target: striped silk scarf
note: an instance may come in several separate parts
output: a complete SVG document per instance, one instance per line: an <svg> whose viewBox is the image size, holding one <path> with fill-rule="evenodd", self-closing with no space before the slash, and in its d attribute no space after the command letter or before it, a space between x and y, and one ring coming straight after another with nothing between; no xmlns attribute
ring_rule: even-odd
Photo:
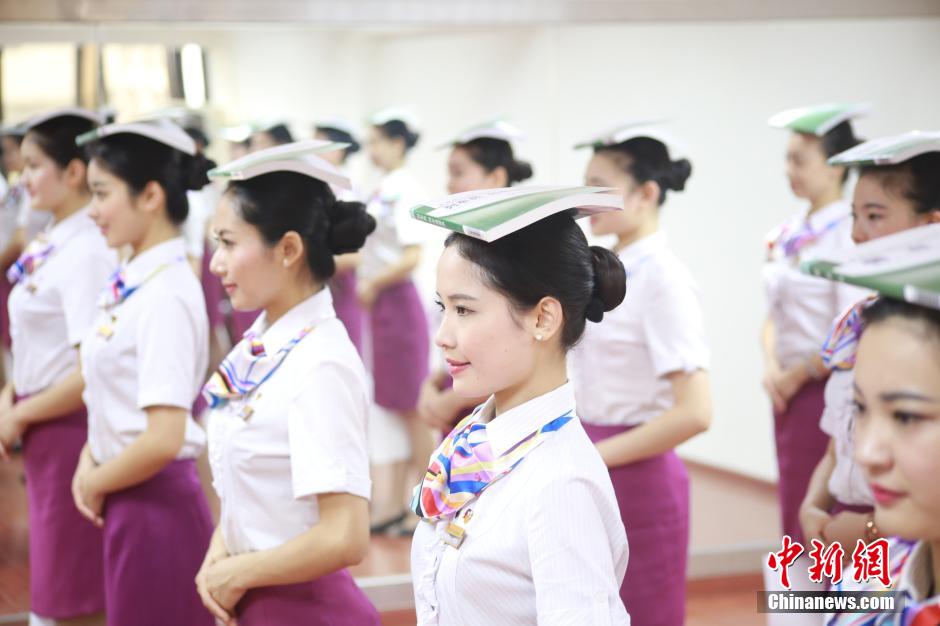
<svg viewBox="0 0 940 626"><path fill-rule="evenodd" d="M293 338L273 355L268 355L259 336L252 330L247 331L242 339L224 359L217 370L203 387L202 393L210 408L218 408L235 398L246 396L268 379L275 372L292 349L313 330L314 326L306 326Z"/></svg>
<svg viewBox="0 0 940 626"><path fill-rule="evenodd" d="M42 232L31 242L26 247L21 255L7 271L7 279L13 285L34 273L45 261L50 256L54 249L54 245L48 241L47 236Z"/></svg>
<svg viewBox="0 0 940 626"><path fill-rule="evenodd" d="M500 456L496 456L487 437L486 425L479 420L479 407L475 412L461 421L435 451L422 483L416 488L411 507L418 516L428 521L451 520L465 504L475 498L489 486L512 471L530 452L544 441L546 437L557 431L573 418L572 410L554 419L524 438Z"/></svg>

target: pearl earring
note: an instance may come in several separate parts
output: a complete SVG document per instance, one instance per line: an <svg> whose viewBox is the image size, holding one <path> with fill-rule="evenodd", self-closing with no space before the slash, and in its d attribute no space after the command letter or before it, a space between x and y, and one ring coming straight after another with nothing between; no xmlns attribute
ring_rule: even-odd
<svg viewBox="0 0 940 626"><path fill-rule="evenodd" d="M536 340L540 342L543 340L543 336L541 334L537 334L535 337Z"/></svg>

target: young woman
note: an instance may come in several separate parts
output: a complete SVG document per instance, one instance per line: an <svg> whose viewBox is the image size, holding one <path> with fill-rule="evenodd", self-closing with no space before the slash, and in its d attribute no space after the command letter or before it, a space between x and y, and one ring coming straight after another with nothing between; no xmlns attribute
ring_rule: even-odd
<svg viewBox="0 0 940 626"><path fill-rule="evenodd" d="M511 142L522 137L521 131L505 121L496 121L471 128L453 140L448 160L448 193L453 194L469 191L507 187L532 177L532 167L526 162L515 158ZM451 378L443 366L431 373L422 385L419 398L418 411L424 423L445 434L474 407L483 402L487 398L463 398L453 392Z"/></svg>
<svg viewBox="0 0 940 626"><path fill-rule="evenodd" d="M0 454L22 436L29 510L30 570L30 606L36 623L65 623L99 613L104 610L102 531L83 519L70 500L71 479L87 437L87 414L81 399L82 385L77 346L97 315L96 300L118 262L88 214L91 197L86 183L87 154L75 144L75 138L98 125L98 117L90 111L74 108L57 110L32 119L21 147L25 164L23 178L33 207L52 213L53 226L32 242L8 273L13 287L9 303L13 357L13 375L0 396Z"/></svg>
<svg viewBox="0 0 940 626"><path fill-rule="evenodd" d="M370 494L366 423L369 401L366 374L358 355L333 309L331 291L325 286L335 270L334 255L356 252L376 225L361 203L337 201L323 173L340 174L321 158L300 156L275 161L262 151L218 170L220 178L237 172L238 180L230 183L213 219L213 231L220 244L211 263L237 308L264 310L204 389L212 409L209 419L209 448L215 486L222 503L221 519L196 581L205 604L219 618L246 626L292 624L379 625L378 614L344 568L362 560L368 545L368 501ZM260 158L265 172L257 173Z"/></svg>
<svg viewBox="0 0 940 626"><path fill-rule="evenodd" d="M874 525L881 534L888 537L886 571L900 611L865 614L848 613L829 616L826 626L927 626L940 623L940 484L937 480L940 470L940 399L940 311L883 297L864 311L865 331L859 342L854 373L854 400L856 407L854 434L854 457L875 495ZM884 591L886 586L877 577L860 585L849 578L834 588L839 591Z"/></svg>
<svg viewBox="0 0 940 626"><path fill-rule="evenodd" d="M826 451L828 438L818 425L823 410L825 380L829 373L819 357L819 347L825 340L831 323L844 309L865 296L863 291L803 274L797 268L802 261L851 248L851 208L842 196L848 173L845 167L828 165L827 159L857 144L850 120L866 111L867 107L856 105L822 105L786 111L771 118L770 124L793 131L787 149L787 174L793 194L808 203L807 208L771 232L767 239L768 257L763 278L768 305L768 316L763 326L762 343L765 362L764 387L773 405L778 471L778 489L783 533L802 543L799 511L813 471Z"/></svg>
<svg viewBox="0 0 940 626"><path fill-rule="evenodd" d="M346 254L336 258L336 272L329 283L337 316L343 323L357 350L362 354L362 337L363 311L358 301L356 271L360 258L360 254ZM345 149L319 154L339 170L345 168L348 158L360 150L360 145L355 138L352 126L344 120L332 119L319 121L314 129L316 139L349 144ZM346 200L355 200L355 193L348 189L333 189L338 198Z"/></svg>
<svg viewBox="0 0 940 626"><path fill-rule="evenodd" d="M424 200L424 193L406 166L407 154L419 140L414 121L404 111L386 110L373 117L367 147L372 162L382 173L381 182L367 204L368 211L376 220L376 230L366 241L357 273L359 302L365 312L370 349L366 351L365 360L371 367L374 381L375 425L371 430L373 439L390 440L406 428L410 439L411 457L390 445L372 446L373 479L376 484L372 513L373 531L394 530L406 517L406 495L411 478L407 473L410 466L416 477L433 447L430 432L416 417L420 387L427 376L430 338L425 309L412 277L421 260L422 244L427 238L427 227L410 218L409 209Z"/></svg>
<svg viewBox="0 0 940 626"><path fill-rule="evenodd" d="M437 289L444 317L434 340L446 359L456 392L465 397L490 396L489 400L456 426L431 457L426 477L415 493L415 511L425 520L417 527L411 551L418 624L448 626L459 624L630 624L618 592L628 560L626 538L607 471L576 416L574 391L566 374L566 353L581 338L587 319L596 319L619 304L624 298L624 273L620 261L606 249L589 247L583 232L568 213L558 213L490 243L457 234L450 235L438 265Z"/></svg>
<svg viewBox="0 0 940 626"><path fill-rule="evenodd" d="M617 237L613 250L625 267L629 296L624 303L586 331L584 341L572 352L571 367L578 408L588 435L595 444L610 472L623 521L631 543L631 563L619 593L636 624L681 626L685 617L685 582L689 535L689 488L687 472L673 448L709 427L711 416L709 356L698 289L687 269L669 249L664 235L659 228L659 216L668 191L682 191L692 168L686 159L673 160L653 127L631 126L592 142L595 151L585 174L586 185L616 188L624 199L624 211L599 214L591 218L591 233Z"/></svg>
<svg viewBox="0 0 940 626"><path fill-rule="evenodd" d="M206 161L196 155L194 141L181 129L168 122L106 125L84 138L93 153L87 178L94 197L90 214L112 248L130 247L130 257L114 275L101 301L102 312L80 346L90 435L76 470L72 488L76 507L104 530L104 572L106 609L110 626L184 624L210 626L214 620L204 609L193 582L213 531L210 512L198 478L195 460L205 447L205 434L189 414L207 367L208 325L200 284L188 264L179 227L188 215L186 192L206 185Z"/></svg>
<svg viewBox="0 0 940 626"><path fill-rule="evenodd" d="M822 430L831 437L826 453L814 472L800 511L800 518L805 537L851 545L859 538L864 537L874 501L863 472L852 460L852 427L854 411L853 392L855 352L863 329L862 314L873 299L865 298L851 307L834 326L826 343L823 359L832 371L825 388L825 408L820 423ZM860 170L852 205L854 242L863 243L905 230L940 222L940 141L925 135L907 134L874 140L833 158L842 166L859 165L860 161L852 154L864 154L876 147L883 149L902 145L909 151L914 145L925 151L910 158L896 159L889 165L864 165Z"/></svg>

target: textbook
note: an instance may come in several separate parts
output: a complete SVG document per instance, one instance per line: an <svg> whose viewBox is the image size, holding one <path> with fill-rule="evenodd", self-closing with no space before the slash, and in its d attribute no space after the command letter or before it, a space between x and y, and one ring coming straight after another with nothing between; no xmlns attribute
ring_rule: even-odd
<svg viewBox="0 0 940 626"><path fill-rule="evenodd" d="M577 186L522 186L464 192L411 208L412 217L421 221L486 241L491 242L556 213L571 210L576 218L603 212L622 210L622 196L610 188Z"/></svg>
<svg viewBox="0 0 940 626"><path fill-rule="evenodd" d="M833 259L817 259L802 263L802 270L806 273L871 289L887 296L934 308L940 309L940 224L932 224L907 230L858 245L841 258Z"/></svg>

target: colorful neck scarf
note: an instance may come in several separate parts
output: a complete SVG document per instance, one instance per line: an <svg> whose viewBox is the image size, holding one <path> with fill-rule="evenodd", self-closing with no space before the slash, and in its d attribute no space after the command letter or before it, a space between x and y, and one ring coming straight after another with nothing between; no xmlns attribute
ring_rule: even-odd
<svg viewBox="0 0 940 626"><path fill-rule="evenodd" d="M827 369L842 371L854 369L858 344L864 328L862 313L876 300L876 296L870 296L856 303L847 310L836 323L822 347L821 357Z"/></svg>
<svg viewBox="0 0 940 626"><path fill-rule="evenodd" d="M246 396L263 383L275 372L292 349L306 336L312 331L315 325L305 327L292 339L272 356L267 354L259 336L250 330L246 332L243 339L223 360L218 369L204 386L202 392L210 408L219 408L232 399Z"/></svg>
<svg viewBox="0 0 940 626"><path fill-rule="evenodd" d="M815 242L826 233L849 217L842 215L822 226L818 231L814 229L807 218L799 227L794 229L790 224L785 224L771 233L768 239L768 246L771 250L779 247L783 252L785 259L797 258L803 248Z"/></svg>
<svg viewBox="0 0 940 626"><path fill-rule="evenodd" d="M112 275L109 285L103 293L99 301L99 306L107 310L114 308L126 300L144 284L164 270L178 263L186 261L185 257L178 257L157 267L141 281L133 285L126 284L125 272L126 268L122 267L118 268Z"/></svg>
<svg viewBox="0 0 940 626"><path fill-rule="evenodd" d="M479 409L460 422L432 455L430 464L421 485L416 488L411 507L417 515L429 521L451 520L464 505L475 498L489 486L512 471L532 450L542 443L549 434L557 431L573 418L572 410L549 422L524 438L503 454L497 457L493 451L487 436L486 425L479 420Z"/></svg>
<svg viewBox="0 0 940 626"><path fill-rule="evenodd" d="M14 285L25 278L31 275L44 263L54 250L54 245L49 241L45 233L39 235L27 246L23 252L11 267L7 270L7 278L10 283Z"/></svg>

